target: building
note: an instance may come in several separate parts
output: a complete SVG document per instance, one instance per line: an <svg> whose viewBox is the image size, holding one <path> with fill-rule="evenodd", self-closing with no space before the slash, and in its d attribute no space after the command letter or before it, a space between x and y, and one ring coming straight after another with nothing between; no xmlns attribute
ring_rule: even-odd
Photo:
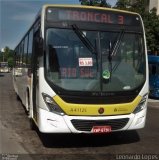
<svg viewBox="0 0 159 160"><path fill-rule="evenodd" d="M149 0L149 10L150 10L155 7L157 10L157 15L159 15L159 0Z"/></svg>

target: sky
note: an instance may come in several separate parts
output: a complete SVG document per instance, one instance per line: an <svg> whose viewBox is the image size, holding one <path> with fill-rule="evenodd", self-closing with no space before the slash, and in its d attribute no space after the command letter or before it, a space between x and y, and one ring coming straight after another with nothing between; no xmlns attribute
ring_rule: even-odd
<svg viewBox="0 0 159 160"><path fill-rule="evenodd" d="M0 0L0 50L5 47L7 46L11 49L14 49L23 36L27 31L33 22L35 18L35 17L42 6L42 5L47 4L80 4L79 1L80 0ZM108 0L106 1L112 5L114 5L116 1L117 0Z"/></svg>

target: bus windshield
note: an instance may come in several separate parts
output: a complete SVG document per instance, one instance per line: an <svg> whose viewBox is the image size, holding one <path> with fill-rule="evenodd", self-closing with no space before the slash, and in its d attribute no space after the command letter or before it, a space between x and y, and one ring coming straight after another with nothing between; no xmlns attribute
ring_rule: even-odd
<svg viewBox="0 0 159 160"><path fill-rule="evenodd" d="M91 91L108 92L127 91L133 90L140 86L145 82L146 76L145 77L146 72L143 35L135 32L107 31L78 30L78 28L72 27L71 29L49 28L46 32L46 77L49 82L56 86L69 91Z"/></svg>

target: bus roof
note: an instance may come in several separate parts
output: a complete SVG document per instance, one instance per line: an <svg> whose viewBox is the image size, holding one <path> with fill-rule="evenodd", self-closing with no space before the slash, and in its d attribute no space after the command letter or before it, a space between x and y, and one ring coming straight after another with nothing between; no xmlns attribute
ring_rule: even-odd
<svg viewBox="0 0 159 160"><path fill-rule="evenodd" d="M133 12L122 10L111 8L102 7L92 6L78 5L72 5L58 4L47 4L43 5L43 8L46 9L48 7L61 7L66 8L64 7L68 8L66 7L73 8L77 8L81 9L79 8L83 9L81 8L90 9L105 10L109 11L120 12L132 14L139 15L138 13L134 12Z"/></svg>
<svg viewBox="0 0 159 160"><path fill-rule="evenodd" d="M148 55L148 62L151 63L158 63L159 65L159 56L152 55Z"/></svg>
<svg viewBox="0 0 159 160"><path fill-rule="evenodd" d="M59 4L45 4L45 6L44 4L36 15L32 25L31 26L28 30L29 31L34 24L35 22L38 18L39 16L40 18L41 14L44 14L45 10L49 7L53 7L57 8L55 7L59 8L57 7L61 8L59 7L66 8L77 8L81 9L79 8L83 9L81 8L89 9L93 9L109 11L117 12L126 13L134 15L137 15L141 17L138 13L134 12L127 11L123 10L120 10L112 8L101 7L93 6L77 5L60 4ZM19 41L18 45L15 46L15 50L17 47L21 42L25 36L28 32L22 37L22 38L20 42Z"/></svg>

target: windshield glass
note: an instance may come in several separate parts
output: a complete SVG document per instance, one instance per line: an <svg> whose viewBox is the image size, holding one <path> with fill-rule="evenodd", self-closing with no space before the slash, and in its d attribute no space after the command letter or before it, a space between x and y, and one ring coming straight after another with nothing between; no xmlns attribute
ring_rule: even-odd
<svg viewBox="0 0 159 160"><path fill-rule="evenodd" d="M51 28L47 30L46 35L47 52L46 53L46 77L49 82L61 88L66 90L77 91L96 91L111 92L127 90L132 90L140 86L145 80L145 68L144 45L143 38L141 34L130 33L124 32L121 37L121 31L117 32L89 31L81 31L70 29L63 29ZM90 48L90 47L94 49L94 53Z"/></svg>

